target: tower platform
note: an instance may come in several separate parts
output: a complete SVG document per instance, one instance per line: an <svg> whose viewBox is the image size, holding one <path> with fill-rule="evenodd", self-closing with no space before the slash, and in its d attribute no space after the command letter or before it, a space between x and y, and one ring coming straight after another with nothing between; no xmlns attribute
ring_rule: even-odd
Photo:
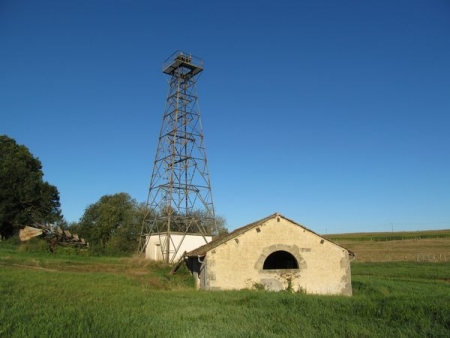
<svg viewBox="0 0 450 338"><path fill-rule="evenodd" d="M170 75L173 75L176 69L182 68L186 69L191 76L194 76L198 74L203 71L203 60L190 54L183 53L182 51L177 51L169 57L163 64L163 73Z"/></svg>

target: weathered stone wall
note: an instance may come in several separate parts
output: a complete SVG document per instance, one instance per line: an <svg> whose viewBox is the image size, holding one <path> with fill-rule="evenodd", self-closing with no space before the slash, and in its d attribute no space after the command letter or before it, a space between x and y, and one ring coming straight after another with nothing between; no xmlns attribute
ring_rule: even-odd
<svg viewBox="0 0 450 338"><path fill-rule="evenodd" d="M226 289L238 289L260 287L276 291L289 289L295 291L319 294L339 294L352 295L350 264L347 250L342 248L303 228L281 217L275 217L262 224L211 250L204 259L203 268L199 276L201 281L198 285L209 290ZM299 265L298 269L264 270L263 265L266 258L272 253L280 250L287 251L295 257Z"/></svg>

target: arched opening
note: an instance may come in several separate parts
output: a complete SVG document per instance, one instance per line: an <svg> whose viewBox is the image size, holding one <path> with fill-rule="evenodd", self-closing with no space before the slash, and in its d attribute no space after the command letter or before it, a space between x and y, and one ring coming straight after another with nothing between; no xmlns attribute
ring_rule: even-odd
<svg viewBox="0 0 450 338"><path fill-rule="evenodd" d="M265 260L263 266L263 270L284 269L298 269L298 263L294 256L288 252L284 251L275 251L268 256Z"/></svg>

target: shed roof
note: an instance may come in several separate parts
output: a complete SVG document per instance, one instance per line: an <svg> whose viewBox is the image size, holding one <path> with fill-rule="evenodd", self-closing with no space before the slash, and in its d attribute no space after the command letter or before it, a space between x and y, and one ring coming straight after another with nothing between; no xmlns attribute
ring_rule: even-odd
<svg viewBox="0 0 450 338"><path fill-rule="evenodd" d="M230 233L219 236L208 243L191 251L184 254L184 257L190 257L205 256L207 252L208 252L222 244L248 231L261 225L271 219L278 217L282 218L322 238L327 241L332 243L348 251L351 256L355 256L353 252L332 241L327 239L302 225L291 220L278 213L274 213L274 214L252 223L236 229Z"/></svg>

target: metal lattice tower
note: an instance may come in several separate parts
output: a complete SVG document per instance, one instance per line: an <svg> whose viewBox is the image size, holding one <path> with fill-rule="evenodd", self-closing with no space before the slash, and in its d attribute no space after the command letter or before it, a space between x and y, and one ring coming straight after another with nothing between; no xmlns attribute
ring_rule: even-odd
<svg viewBox="0 0 450 338"><path fill-rule="evenodd" d="M163 73L168 75L169 90L166 102L151 179L147 204L149 212L143 223L138 251L144 252L150 235L159 235L161 254L165 263L172 263L181 244L176 248L170 234L175 232L184 234L183 239L189 233L199 233L204 236L208 234L217 234L217 229L205 148L196 88L196 82L199 75L203 70L203 60L186 53L177 51L163 63Z"/></svg>

